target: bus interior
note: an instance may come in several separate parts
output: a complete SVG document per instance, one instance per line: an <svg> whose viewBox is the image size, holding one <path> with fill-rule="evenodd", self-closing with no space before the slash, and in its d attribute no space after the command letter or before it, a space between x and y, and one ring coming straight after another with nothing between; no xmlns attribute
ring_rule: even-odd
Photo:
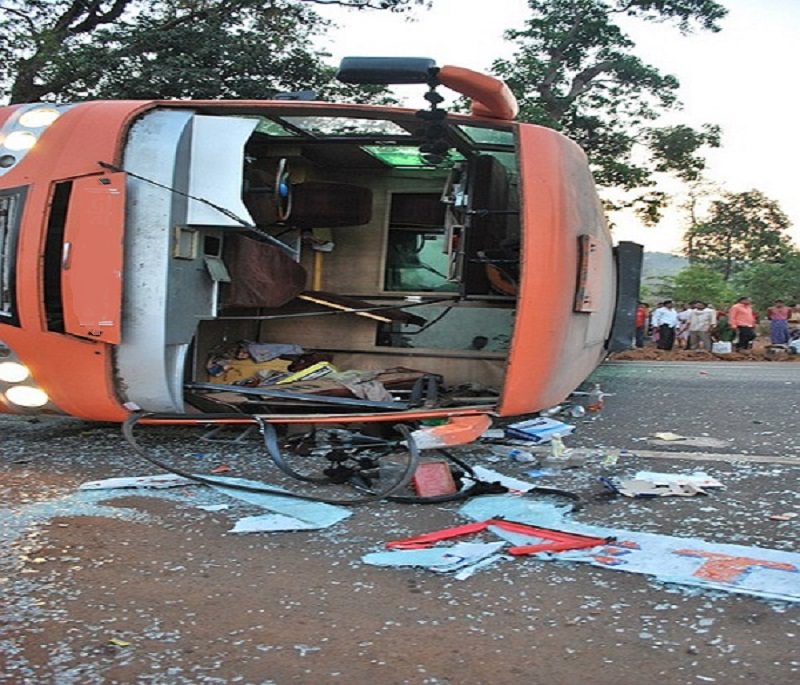
<svg viewBox="0 0 800 685"><path fill-rule="evenodd" d="M431 123L412 111L324 107L285 103L279 108L164 107L147 112L131 127L122 167L128 178L123 336L117 354L118 372L131 406L149 411L264 414L364 412L497 405L513 328L520 270L520 193L514 125L456 117ZM172 156L174 173L165 172L164 149ZM154 357L159 358L165 383L160 387ZM154 140L163 154L152 157Z"/></svg>

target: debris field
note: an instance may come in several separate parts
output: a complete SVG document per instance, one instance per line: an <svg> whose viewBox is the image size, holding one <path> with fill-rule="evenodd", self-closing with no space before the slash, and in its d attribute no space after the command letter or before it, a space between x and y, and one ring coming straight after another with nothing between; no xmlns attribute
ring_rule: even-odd
<svg viewBox="0 0 800 685"><path fill-rule="evenodd" d="M631 683L657 677L661 683L790 683L800 671L795 645L800 628L798 550L797 438L792 434L761 435L761 451L753 449L754 433L773 433L775 416L755 403L742 433L702 431L691 421L674 421L664 408L655 422L628 393L641 383L667 397L678 380L690 389L683 406L708 403L707 391L720 392L728 378L704 378L698 368L674 367L669 377L624 365L603 366L596 377L608 394L603 411L574 416L567 404L546 418L573 428L555 439L520 441L501 421L482 440L452 451L484 479L508 483L510 492L430 504L383 500L355 506L319 504L229 489L242 479L299 492L327 491L346 496L351 487L301 485L273 466L257 434L237 442L207 442L198 431L144 428L147 445L179 468L216 480L219 486L182 482L138 458L119 436L118 428L63 419L33 422L0 416L0 482L3 494L0 575L0 683L449 683L565 682ZM704 582L686 584L649 543L678 540L683 569ZM754 383L752 398L766 382L776 403L800 381L765 374ZM153 475L160 481L147 487L104 487L104 480ZM616 428L621 414L636 412L625 436ZM630 572L638 552L651 568ZM538 536L506 522L539 529ZM595 535L598 546L579 545Z"/></svg>

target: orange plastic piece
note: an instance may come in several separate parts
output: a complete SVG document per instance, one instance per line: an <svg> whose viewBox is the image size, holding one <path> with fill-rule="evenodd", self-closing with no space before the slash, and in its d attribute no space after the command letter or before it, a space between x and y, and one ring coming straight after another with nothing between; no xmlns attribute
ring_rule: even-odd
<svg viewBox="0 0 800 685"><path fill-rule="evenodd" d="M484 414L474 416L458 416L450 417L446 424L417 430L412 434L421 449L427 449L468 444L474 441L491 426L491 418Z"/></svg>
<svg viewBox="0 0 800 685"><path fill-rule="evenodd" d="M512 120L517 116L519 109L517 100L504 81L488 75L465 68L447 65L441 68L437 75L440 82L447 87L472 99L472 115L505 120Z"/></svg>
<svg viewBox="0 0 800 685"><path fill-rule="evenodd" d="M484 521L446 529L401 540L386 543L386 548L399 549L420 549L429 547L439 541L483 531L490 527L496 527L505 530L547 540L547 542L512 547L508 550L511 555L518 556L543 552L557 552L588 548L606 544L609 539L564 532L501 519L491 519Z"/></svg>

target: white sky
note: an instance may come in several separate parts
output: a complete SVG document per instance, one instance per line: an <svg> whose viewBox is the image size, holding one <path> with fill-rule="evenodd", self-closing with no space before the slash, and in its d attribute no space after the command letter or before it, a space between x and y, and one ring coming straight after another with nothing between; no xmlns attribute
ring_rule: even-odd
<svg viewBox="0 0 800 685"><path fill-rule="evenodd" d="M673 119L694 125L713 123L722 126L723 148L709 153L708 177L733 193L757 189L779 203L793 224L790 235L800 245L800 174L796 173L800 159L800 96L796 73L800 68L800 0L719 0L730 10L719 33L703 32L684 37L670 25L653 25L637 22L628 25L636 44L636 54L663 72L674 74L682 84L679 93L685 109ZM522 27L529 11L526 0L434 0L432 11L414 11L415 22L387 12L364 12L327 8L322 13L340 24L322 45L331 53L334 64L343 56L420 56L433 58L439 65L451 64L486 71L495 57L510 57L514 47L501 37L506 28ZM615 239L640 241L650 251L679 251L684 224L679 213L671 213L657 228L644 227L631 217L613 216ZM405 86L397 92L411 98L412 107L423 100L420 88Z"/></svg>

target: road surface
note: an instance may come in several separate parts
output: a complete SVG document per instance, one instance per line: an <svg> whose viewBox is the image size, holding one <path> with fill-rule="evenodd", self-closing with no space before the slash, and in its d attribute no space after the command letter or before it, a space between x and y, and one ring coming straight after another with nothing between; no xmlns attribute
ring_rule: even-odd
<svg viewBox="0 0 800 685"><path fill-rule="evenodd" d="M462 524L457 505L404 505L382 502L355 508L350 518L322 532L230 534L231 520L248 509L200 510L204 487L129 493L106 500L76 495L79 484L92 479L153 473L124 443L117 428L64 420L33 422L5 416L0 419L0 683L83 685L115 683L201 684L338 683L621 685L657 682L662 685L751 683L781 685L800 681L799 606L718 592L690 591L612 569L525 559L499 562L462 581L420 569L372 567L360 560L388 540ZM796 552L800 520L774 521L769 515L800 511L798 494L800 365L792 364L670 364L618 363L601 367L593 378L608 394L603 413L576 420L576 433L565 442L588 458L583 467L560 472L541 481L575 491L586 501L579 520L616 527ZM597 476L627 477L641 469L687 473L701 468L727 485L706 498L609 499ZM236 475L271 480L274 473L256 442L231 448L161 433L157 439L177 463L203 473L225 461ZM465 449L464 458L524 479L527 466L493 458L489 444ZM652 435L672 432L683 439L663 442ZM619 458L615 466L601 465L610 456Z"/></svg>

